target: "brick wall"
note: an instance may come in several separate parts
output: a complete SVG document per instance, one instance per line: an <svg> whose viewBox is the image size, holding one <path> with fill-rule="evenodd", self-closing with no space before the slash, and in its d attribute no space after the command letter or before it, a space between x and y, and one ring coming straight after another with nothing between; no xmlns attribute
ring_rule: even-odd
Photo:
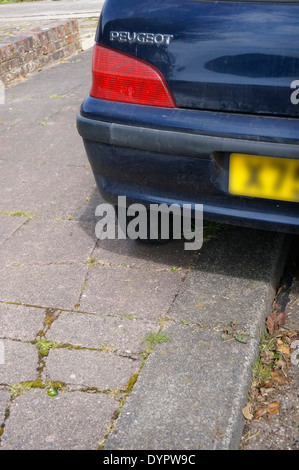
<svg viewBox="0 0 299 470"><path fill-rule="evenodd" d="M64 23L55 24L43 29L37 28L30 31L26 37L18 38L14 38L10 43L0 46L0 80L6 85L18 78L26 75L58 60L72 55L82 50L79 29L77 20L69 20Z"/></svg>

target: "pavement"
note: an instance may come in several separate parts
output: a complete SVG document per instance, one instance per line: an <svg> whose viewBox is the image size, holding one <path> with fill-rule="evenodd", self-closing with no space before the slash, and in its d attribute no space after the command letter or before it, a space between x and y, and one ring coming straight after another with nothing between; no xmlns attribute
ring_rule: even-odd
<svg viewBox="0 0 299 470"><path fill-rule="evenodd" d="M130 240L100 241L95 238L95 208L103 201L97 190L75 122L80 103L89 92L92 49L88 49L74 57L52 66L7 89L5 105L0 105L0 187L0 423L1 449L173 449L237 449L244 424L242 412L250 382L252 365L257 355L260 334L269 313L284 266L291 237L268 232L224 226L215 239L207 234L201 252L185 252L183 242L179 241L156 247L139 244ZM232 322L236 323L246 342L222 340L223 329Z"/></svg>

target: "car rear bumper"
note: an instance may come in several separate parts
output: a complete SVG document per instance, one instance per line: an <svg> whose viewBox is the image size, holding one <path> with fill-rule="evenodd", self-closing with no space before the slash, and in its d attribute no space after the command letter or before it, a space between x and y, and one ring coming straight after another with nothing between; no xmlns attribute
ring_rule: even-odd
<svg viewBox="0 0 299 470"><path fill-rule="evenodd" d="M78 131L83 138L87 154L98 186L104 198L112 203L117 203L117 196L126 195L129 202L157 203L204 204L204 215L207 219L235 224L288 232L299 233L299 204L271 200L232 196L228 192L229 153L242 153L299 159L299 120L273 117L254 116L207 112L199 112L177 109L155 108L102 101L89 97L83 103L77 121Z"/></svg>

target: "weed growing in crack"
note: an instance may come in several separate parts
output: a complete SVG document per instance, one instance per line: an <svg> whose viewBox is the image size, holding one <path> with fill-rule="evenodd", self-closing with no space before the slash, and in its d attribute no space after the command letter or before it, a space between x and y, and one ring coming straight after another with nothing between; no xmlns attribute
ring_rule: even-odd
<svg viewBox="0 0 299 470"><path fill-rule="evenodd" d="M58 348L60 346L59 343L56 343L52 341L49 341L42 339L35 343L35 345L37 348L39 352L39 355L43 358L48 356L50 349Z"/></svg>
<svg viewBox="0 0 299 470"><path fill-rule="evenodd" d="M163 343L168 342L170 338L165 334L161 332L156 333L154 332L152 333L151 333L144 338L143 343L146 343L147 345L147 352L149 353L153 351L156 345Z"/></svg>
<svg viewBox="0 0 299 470"><path fill-rule="evenodd" d="M85 264L88 268L89 269L90 269L98 264L98 262L94 257L90 257L85 263Z"/></svg>
<svg viewBox="0 0 299 470"><path fill-rule="evenodd" d="M48 389L50 390L52 388L57 390L61 390L65 389L65 384L61 382L57 382L51 381L44 382L40 379L38 379L38 380L30 382L24 382L11 385L12 386L8 389L11 393L11 399L13 400L32 389Z"/></svg>

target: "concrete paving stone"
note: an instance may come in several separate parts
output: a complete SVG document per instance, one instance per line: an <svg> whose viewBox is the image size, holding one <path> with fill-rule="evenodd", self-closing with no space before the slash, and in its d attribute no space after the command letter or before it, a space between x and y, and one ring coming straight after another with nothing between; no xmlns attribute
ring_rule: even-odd
<svg viewBox="0 0 299 470"><path fill-rule="evenodd" d="M50 97L38 100L37 98L32 99L20 98L18 105L14 105L18 113L28 116L28 112L22 109L24 105L28 108L28 105L33 114L35 109L38 114L34 123L28 122L23 120L19 123L12 115L11 107L7 110L6 119L2 121L0 128L5 130L2 134L1 139L3 152L1 152L1 164L12 164L12 171L16 177L21 176L25 182L30 176L29 172L35 170L53 163L61 169L68 166L87 166L88 162L81 137L79 135L76 128L76 117L82 96L78 96L74 93L59 99L50 99ZM37 147L35 143L40 141L44 144ZM52 115L49 111L49 106L53 106ZM12 139L14 140L14 146L9 145ZM47 115L45 115L44 107L47 107ZM24 158L24 152L26 148L26 158ZM60 132L63 125L64 132Z"/></svg>
<svg viewBox="0 0 299 470"><path fill-rule="evenodd" d="M252 237L248 239L248 231L240 228L230 227L223 231L220 239L210 241L204 245L192 267L181 292L171 310L170 317L177 321L186 321L212 327L219 324L225 325L236 319L245 328L251 329L258 311L262 309L266 312L271 306L284 263L283 253L287 254L288 238L280 234L263 231L252 230Z"/></svg>
<svg viewBox="0 0 299 470"><path fill-rule="evenodd" d="M78 301L88 268L84 265L60 265L39 266L0 267L0 300L6 302L14 302L32 306L56 308L72 310Z"/></svg>
<svg viewBox="0 0 299 470"><path fill-rule="evenodd" d="M175 241L162 245L149 245L128 239L124 240L112 240L106 239L99 241L93 255L100 263L115 265L121 265L129 267L136 267L151 270L166 270L170 271L174 268L186 270L188 269L197 253L190 251L184 251L184 241Z"/></svg>
<svg viewBox="0 0 299 470"><path fill-rule="evenodd" d="M33 79L21 83L15 86L12 92L7 93L6 103L2 108L5 118L0 128L5 130L1 135L1 157L0 164L1 210L29 212L36 216L56 218L57 217L66 218L77 211L94 189L94 179L87 159L82 140L76 129L76 117L81 103L87 94L90 83L90 68L91 52L80 55L80 59L73 60L60 66L47 69ZM69 81L64 80L67 72L73 78ZM42 145L35 144L42 141Z"/></svg>
<svg viewBox="0 0 299 470"><path fill-rule="evenodd" d="M46 116L41 102L36 98L27 99L28 103L24 100L26 105L29 106L32 113L36 110L37 115L34 123L23 121L19 122L12 117L10 107L6 115L6 121L2 121L0 128L5 131L1 137L3 145L3 152L1 155L2 164L15 163L14 170L16 176L23 177L24 181L29 177L29 170L33 171L52 162L60 167L65 167L69 165L76 166L84 166L88 165L88 161L84 148L82 140L75 127L76 119L80 98L72 94L59 99L45 99L45 104L48 112ZM23 104L20 98L21 103L15 107L17 111L26 115L26 110L22 111ZM14 146L8 146L12 139L14 139ZM38 141L43 142L43 145L35 146ZM64 132L58 132L63 125ZM24 144L26 151L26 158L24 158ZM51 113L48 107L53 108ZM26 143L24 134L27 136Z"/></svg>
<svg viewBox="0 0 299 470"><path fill-rule="evenodd" d="M27 217L15 217L8 215L0 214L0 245L18 230L28 219Z"/></svg>
<svg viewBox="0 0 299 470"><path fill-rule="evenodd" d="M81 223L83 227L88 223L93 225L94 233L95 233L96 224L99 219L95 216L95 212L98 205L104 203L104 201L97 188L98 187L94 187L91 194L85 202L73 215L73 220L77 220Z"/></svg>
<svg viewBox="0 0 299 470"><path fill-rule="evenodd" d="M54 263L83 263L87 261L96 243L96 238L92 239L89 233L87 235L88 227L84 231L77 221L56 220L32 219L30 223L21 228L16 234L0 246L0 265L19 265L24 263L34 265L44 265Z"/></svg>
<svg viewBox="0 0 299 470"><path fill-rule="evenodd" d="M0 174L1 194L1 206L3 211L17 211L28 212L38 217L49 218L68 218L81 206L92 191L94 187L94 179L91 170L85 167L67 166L63 168L59 165L50 165L42 164L25 173L18 174L11 168L11 173L7 172L5 177ZM72 184L68 183L72 180Z"/></svg>
<svg viewBox="0 0 299 470"><path fill-rule="evenodd" d="M81 299L80 307L80 311L111 315L132 315L138 319L146 319L150 321L154 321L166 315L181 285L182 277L181 273L163 272L153 272L128 268L122 268L99 266L95 266L90 272L88 282Z"/></svg>
<svg viewBox="0 0 299 470"><path fill-rule="evenodd" d="M36 347L31 344L8 340L1 340L4 345L4 352L5 364L0 366L0 384L9 385L22 382L35 381L37 378L38 353Z"/></svg>
<svg viewBox="0 0 299 470"><path fill-rule="evenodd" d="M189 288L187 293L184 288L179 296L178 303L169 313L168 317L177 322L185 322L203 327L220 328L229 325L233 320L237 322L239 328L248 333L255 334L255 322L256 312L262 308L266 313L267 309L273 300L274 291L270 285L265 285L250 292L244 292L242 295L242 301L241 306L239 297L233 294L226 296L222 296L215 291L206 293L202 291L202 286L197 289L201 292L196 293L197 285L195 281L193 294ZM186 304L183 302L186 298Z"/></svg>
<svg viewBox="0 0 299 470"><path fill-rule="evenodd" d="M33 341L36 337L37 333L42 329L45 316L45 312L43 309L33 308L17 305L11 305L0 303L0 338L6 338L27 341Z"/></svg>
<svg viewBox="0 0 299 470"><path fill-rule="evenodd" d="M37 75L31 80L16 85L12 91L7 93L6 105L3 106L4 122L0 127L5 129L1 136L0 184L1 190L1 205L0 210L29 212L37 216L66 218L77 211L94 189L94 179L88 163L82 140L76 129L76 117L81 103L88 92L90 72L91 51L81 55L79 59L69 61L59 67L50 68ZM73 77L68 83L64 78L66 73ZM42 141L42 145L35 144Z"/></svg>
<svg viewBox="0 0 299 470"><path fill-rule="evenodd" d="M91 348L100 349L107 345L115 347L117 351L120 351L127 354L137 354L144 350L146 346L142 341L146 336L152 332L158 332L160 324L137 320L134 318L125 318L102 316L87 314L63 312L57 320L52 325L45 338L58 343L64 343Z"/></svg>
<svg viewBox="0 0 299 470"><path fill-rule="evenodd" d="M119 405L116 401L104 394L94 394L78 392L66 393L61 393L55 398L48 396L45 390L34 389L17 398L12 405L9 419L7 420L1 446L1 450L97 450L100 442L105 436L113 414Z"/></svg>
<svg viewBox="0 0 299 470"><path fill-rule="evenodd" d="M130 450L198 450L227 448L234 445L237 436L242 429L243 423L239 416L244 405L253 356L251 345L235 342L223 342L219 331L201 330L194 331L191 326L171 325L163 331L169 336L170 341L159 345L154 353L149 357L119 418L114 432L109 435L103 450L115 450L119 449Z"/></svg>
<svg viewBox="0 0 299 470"><path fill-rule="evenodd" d="M4 421L5 415L5 411L8 406L10 402L10 392L9 392L5 390L0 390L0 426Z"/></svg>
<svg viewBox="0 0 299 470"><path fill-rule="evenodd" d="M42 74L35 73L33 79L23 81L17 84L12 88L6 89L5 104L1 106L2 111L1 120L5 122L7 121L24 126L35 124L37 125L47 117L49 118L55 113L61 112L65 106L71 104L80 105L84 98L88 95L91 84L91 69L92 49L66 60L57 67L57 65L47 67ZM72 126L76 132L74 125L76 120L76 115L79 110L78 106L71 120ZM60 143L62 133L57 136ZM68 128L69 123L65 122L64 127ZM54 119L59 119L58 113ZM66 77L72 77L66 81ZM32 145L29 141L27 145ZM43 147L39 150L43 151ZM64 155L62 161L64 161Z"/></svg>
<svg viewBox="0 0 299 470"><path fill-rule="evenodd" d="M46 381L49 376L52 380L66 383L72 385L78 385L84 387L95 387L99 390L117 389L118 388L124 389L132 375L138 372L140 365L139 361L123 357L107 352L102 352L87 350L54 349L50 351L49 355L46 362L46 370L44 370L44 377Z"/></svg>

